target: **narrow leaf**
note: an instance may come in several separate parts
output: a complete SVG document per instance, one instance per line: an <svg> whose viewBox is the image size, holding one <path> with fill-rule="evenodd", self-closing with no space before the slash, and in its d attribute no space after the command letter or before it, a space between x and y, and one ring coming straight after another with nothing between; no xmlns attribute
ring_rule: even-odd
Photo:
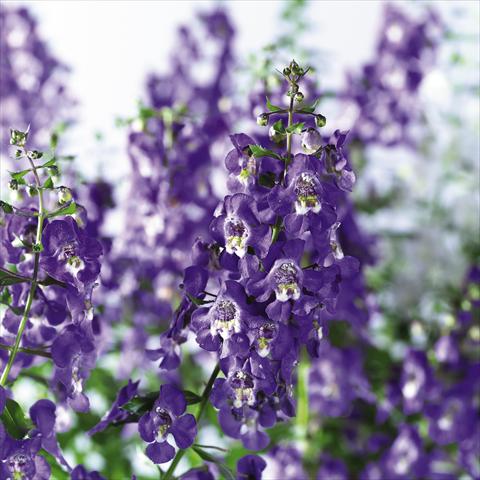
<svg viewBox="0 0 480 480"><path fill-rule="evenodd" d="M253 155L258 158L263 157L270 157L282 160L282 157L276 153L259 145L249 145L249 147Z"/></svg>
<svg viewBox="0 0 480 480"><path fill-rule="evenodd" d="M299 122L301 123L296 123L286 128L286 132L289 133L300 134L304 128L305 125L304 122Z"/></svg>
<svg viewBox="0 0 480 480"><path fill-rule="evenodd" d="M236 480L231 470L221 461L212 455L201 448L193 444L192 448L202 459L208 462L215 463L218 467L220 471L227 480Z"/></svg>
<svg viewBox="0 0 480 480"><path fill-rule="evenodd" d="M267 109L271 112L280 112L284 110L284 109L278 106L273 105L268 98L267 96L266 99L266 103Z"/></svg>
<svg viewBox="0 0 480 480"><path fill-rule="evenodd" d="M30 282L30 279L21 275L19 275L6 269L2 267L0 267L0 286L4 287L5 286L17 284L19 283Z"/></svg>
<svg viewBox="0 0 480 480"><path fill-rule="evenodd" d="M72 201L72 202L65 206L49 214L48 215L49 218L66 215L71 215L75 213L77 208L75 202Z"/></svg>

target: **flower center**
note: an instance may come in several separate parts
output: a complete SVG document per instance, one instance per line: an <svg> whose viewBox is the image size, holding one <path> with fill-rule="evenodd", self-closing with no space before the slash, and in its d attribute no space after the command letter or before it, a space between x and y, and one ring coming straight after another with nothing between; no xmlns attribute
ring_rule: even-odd
<svg viewBox="0 0 480 480"><path fill-rule="evenodd" d="M298 267L292 262L284 262L275 269L273 276L275 284L275 291L277 300L284 302L291 298L297 300L300 296L300 289L298 285Z"/></svg>
<svg viewBox="0 0 480 480"><path fill-rule="evenodd" d="M154 422L157 428L157 434L160 439L164 438L172 424L172 420L170 414L166 409L159 407L155 408L155 418Z"/></svg>
<svg viewBox="0 0 480 480"><path fill-rule="evenodd" d="M247 184L250 177L256 175L257 167L256 161L254 157L253 156L249 156L246 161L244 159L242 162L244 166L243 167L239 175L239 179L242 183L246 185Z"/></svg>
<svg viewBox="0 0 480 480"><path fill-rule="evenodd" d="M239 319L240 320L239 310L236 304L230 300L222 299L217 301L213 308L213 320L212 327L215 333L220 335L224 339L228 339L233 332L238 332L240 329Z"/></svg>
<svg viewBox="0 0 480 480"><path fill-rule="evenodd" d="M234 373L232 377L230 382L232 387L234 391L234 408L241 408L244 404L251 406L255 403L254 386L253 377L247 372L240 370Z"/></svg>
<svg viewBox="0 0 480 480"><path fill-rule="evenodd" d="M249 236L249 231L243 221L237 217L232 216L227 218L224 224L224 233L226 241L226 249L228 253L235 254L241 258L246 254L246 242Z"/></svg>
<svg viewBox="0 0 480 480"><path fill-rule="evenodd" d="M305 214L310 210L317 214L321 209L321 205L318 199L319 183L315 175L309 172L302 172L295 180L294 192L297 198L295 202L296 214Z"/></svg>
<svg viewBox="0 0 480 480"><path fill-rule="evenodd" d="M27 471L30 462L28 461L30 460L28 456L22 453L18 453L9 458L8 463L8 467L11 473L13 473L13 480L20 480L25 479L28 472Z"/></svg>
<svg viewBox="0 0 480 480"><path fill-rule="evenodd" d="M276 325L272 322L267 322L259 328L258 334L259 336L257 340L258 352L261 357L265 357L269 354L270 350L270 344L272 340L276 334Z"/></svg>

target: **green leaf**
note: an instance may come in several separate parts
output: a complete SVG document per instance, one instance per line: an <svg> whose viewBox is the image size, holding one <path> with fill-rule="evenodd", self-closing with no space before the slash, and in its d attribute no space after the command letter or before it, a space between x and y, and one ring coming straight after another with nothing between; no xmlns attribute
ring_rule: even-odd
<svg viewBox="0 0 480 480"><path fill-rule="evenodd" d="M43 189L52 189L54 188L54 184L52 179L53 178L49 176L46 181L45 181L43 185Z"/></svg>
<svg viewBox="0 0 480 480"><path fill-rule="evenodd" d="M39 168L45 168L50 167L55 165L56 161L56 157L53 157L53 158L41 165Z"/></svg>
<svg viewBox="0 0 480 480"><path fill-rule="evenodd" d="M207 304L212 303L212 301L208 300L201 299L197 297L193 296L187 292L186 293L186 294L190 301L196 305L199 306Z"/></svg>
<svg viewBox="0 0 480 480"><path fill-rule="evenodd" d="M236 480L231 470L221 461L212 455L201 448L195 445L191 447L199 456L199 457L208 462L215 463L218 467L220 471L227 480Z"/></svg>
<svg viewBox="0 0 480 480"><path fill-rule="evenodd" d="M276 153L259 145L249 145L249 147L253 155L258 158L263 157L270 157L282 160L282 157Z"/></svg>
<svg viewBox="0 0 480 480"><path fill-rule="evenodd" d="M202 397L191 391L185 390L184 389L183 393L185 397L186 401L188 405L193 405L201 402L202 398Z"/></svg>
<svg viewBox="0 0 480 480"><path fill-rule="evenodd" d="M6 405L3 413L0 417L8 433L13 437L17 439L22 439L32 427L30 420L25 415L20 405L9 397L6 401Z"/></svg>
<svg viewBox="0 0 480 480"><path fill-rule="evenodd" d="M267 96L266 98L266 103L267 109L271 112L280 112L286 110L278 106L273 105L269 100Z"/></svg>
<svg viewBox="0 0 480 480"><path fill-rule="evenodd" d="M55 211L48 214L48 218L51 218L59 216L67 215L71 215L75 213L77 208L76 203L72 201L72 202L65 206Z"/></svg>
<svg viewBox="0 0 480 480"><path fill-rule="evenodd" d="M41 449L39 453L42 457L44 457L50 466L51 470L51 478L58 480L69 480L70 476L59 464L53 455L49 454L45 449Z"/></svg>
<svg viewBox="0 0 480 480"><path fill-rule="evenodd" d="M19 283L30 282L30 279L26 277L17 274L6 269L2 267L0 267L0 286L4 287L5 286L17 284Z"/></svg>
<svg viewBox="0 0 480 480"><path fill-rule="evenodd" d="M302 112L313 113L316 109L317 107L320 102L320 99L316 99L312 104L303 106L298 110Z"/></svg>
<svg viewBox="0 0 480 480"><path fill-rule="evenodd" d="M272 127L276 133L285 134L286 131L282 120L280 119L272 125Z"/></svg>
<svg viewBox="0 0 480 480"><path fill-rule="evenodd" d="M31 169L26 169L21 171L15 172L9 172L11 176L11 178L19 182L23 179L23 177L31 171Z"/></svg>
<svg viewBox="0 0 480 480"><path fill-rule="evenodd" d="M13 209L12 205L9 204L5 202L0 200L0 207L4 212L4 213L8 214L12 214L14 210Z"/></svg>
<svg viewBox="0 0 480 480"><path fill-rule="evenodd" d="M159 395L159 391L153 391L155 392L150 392L143 396L137 396L132 399L128 402L120 407L121 408L133 414L141 416L144 413L151 410L155 401Z"/></svg>
<svg viewBox="0 0 480 480"><path fill-rule="evenodd" d="M304 128L305 125L304 122L298 122L300 123L295 123L285 129L287 133L300 134Z"/></svg>
<svg viewBox="0 0 480 480"><path fill-rule="evenodd" d="M38 282L39 285L46 286L55 285L59 286L63 288L67 288L67 284L64 283L53 278L53 277L48 276L43 280Z"/></svg>

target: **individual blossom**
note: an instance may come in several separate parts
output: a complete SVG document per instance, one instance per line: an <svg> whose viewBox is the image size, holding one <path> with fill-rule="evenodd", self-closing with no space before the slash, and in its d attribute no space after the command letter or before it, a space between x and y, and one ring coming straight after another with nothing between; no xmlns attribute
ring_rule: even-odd
<svg viewBox="0 0 480 480"><path fill-rule="evenodd" d="M79 465L74 468L70 474L71 480L106 480L98 471L88 471L83 465Z"/></svg>
<svg viewBox="0 0 480 480"><path fill-rule="evenodd" d="M212 232L213 237L220 245L224 245L227 253L236 255L241 258L245 257L248 247L252 247L259 257L263 257L268 250L271 235L268 225L262 225L258 217L255 201L252 197L239 193L232 196L227 196L224 201L222 213L213 220L210 227Z"/></svg>
<svg viewBox="0 0 480 480"><path fill-rule="evenodd" d="M95 364L97 355L94 340L92 334L85 325L72 325L67 326L57 337L52 344L51 351L52 357L55 367L54 374L51 383L61 401L69 403L74 410L82 412L88 411L89 407L89 401L86 395L83 393L84 383Z"/></svg>
<svg viewBox="0 0 480 480"><path fill-rule="evenodd" d="M308 476L303 467L302 460L302 454L293 444L279 444L271 447L265 457L267 462L267 466L265 472L265 479L276 478L283 478L286 480L307 480Z"/></svg>
<svg viewBox="0 0 480 480"><path fill-rule="evenodd" d="M40 264L43 270L56 279L71 285L82 291L97 279L100 272L100 265L99 258L102 253L102 247L96 239L90 237L80 229L72 217L67 217L63 220L55 220L48 224L44 231L42 241L44 248L41 257Z"/></svg>
<svg viewBox="0 0 480 480"><path fill-rule="evenodd" d="M302 135L301 141L303 150L308 154L313 154L317 152L321 147L323 142L320 133L314 128L308 128Z"/></svg>
<svg viewBox="0 0 480 480"><path fill-rule="evenodd" d="M422 478L424 472L426 468L425 455L421 439L415 427L407 425L403 425L399 428L398 435L390 448L385 454L382 459L383 475L394 480L408 480L412 478Z"/></svg>
<svg viewBox="0 0 480 480"><path fill-rule="evenodd" d="M420 411L432 387L432 371L425 353L421 351L411 350L408 353L404 361L400 385L404 401L404 411L408 414L415 413Z"/></svg>
<svg viewBox="0 0 480 480"><path fill-rule="evenodd" d="M152 410L146 413L140 418L138 426L139 432L142 439L149 444L146 449L146 454L154 463L159 464L167 462L173 458L175 454L175 449L167 440L167 435L172 434L177 446L182 449L186 449L192 445L197 433L197 428L195 419L193 415L185 413L186 407L186 401L182 392L174 386L169 384L161 385L159 396L154 403Z"/></svg>
<svg viewBox="0 0 480 480"><path fill-rule="evenodd" d="M266 469L266 464L265 460L260 457L256 455L247 455L238 460L237 465L237 480L262 480L262 472Z"/></svg>
<svg viewBox="0 0 480 480"><path fill-rule="evenodd" d="M249 342L247 337L244 332L245 328L245 323L249 315L247 308L246 297L243 287L238 283L234 281L226 281L217 296L211 307L202 307L196 310L192 316L192 328L196 331L198 344L203 348L209 351L221 351L220 358L229 355L240 355L247 353L249 346Z"/></svg>
<svg viewBox="0 0 480 480"><path fill-rule="evenodd" d="M332 480L349 480L349 474L346 466L344 462L338 459L333 458L328 455L323 455L321 461L321 465L317 473L317 480L331 479Z"/></svg>

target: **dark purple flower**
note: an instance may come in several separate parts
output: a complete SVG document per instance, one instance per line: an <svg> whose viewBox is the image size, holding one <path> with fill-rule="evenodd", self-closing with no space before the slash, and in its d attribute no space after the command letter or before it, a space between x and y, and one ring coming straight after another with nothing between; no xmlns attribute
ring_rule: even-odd
<svg viewBox="0 0 480 480"><path fill-rule="evenodd" d="M323 455L321 461L321 465L317 473L317 480L323 480L327 479L332 480L349 480L349 476L346 465L341 460L333 458L328 455Z"/></svg>
<svg viewBox="0 0 480 480"><path fill-rule="evenodd" d="M408 480L422 476L426 468L425 455L420 437L415 427L407 425L402 425L399 429L397 438L382 459L383 468L385 477L394 480Z"/></svg>
<svg viewBox="0 0 480 480"><path fill-rule="evenodd" d="M88 378L90 370L94 367L96 359L96 351L94 343L92 339L92 335L85 327L78 325L69 325L58 336L53 343L51 349L52 358L56 368L52 380L52 386L59 396L62 401L67 401L76 411L85 412L89 410L89 402L87 397L83 392L84 381Z"/></svg>
<svg viewBox="0 0 480 480"><path fill-rule="evenodd" d="M242 286L236 282L232 281L226 281L217 296L211 307L202 307L196 310L192 316L192 327L197 335L197 341L201 347L209 351L217 351L221 350L220 358L229 355L239 355L244 354L248 351L249 343L248 339L243 332L245 328L244 324L249 319L249 313L247 309L246 298L245 293Z"/></svg>
<svg viewBox="0 0 480 480"><path fill-rule="evenodd" d="M49 275L58 280L70 284L80 290L94 283L100 272L100 265L99 258L102 253L102 248L99 242L89 236L79 228L75 220L71 217L66 217L65 220L54 220L45 228L42 239L44 250L41 256L40 265Z"/></svg>
<svg viewBox="0 0 480 480"><path fill-rule="evenodd" d="M77 465L73 470L70 475L71 480L105 480L105 476L104 478L98 471L93 471L89 472L83 465Z"/></svg>
<svg viewBox="0 0 480 480"><path fill-rule="evenodd" d="M428 395L432 385L432 372L426 356L424 352L412 350L408 352L404 361L400 384L404 400L404 411L408 414L415 413L420 411Z"/></svg>
<svg viewBox="0 0 480 480"><path fill-rule="evenodd" d="M185 449L192 445L197 434L197 430L195 418L190 414L185 414L186 406L186 401L182 392L173 385L167 384L161 386L158 399L154 403L152 410L143 415L139 421L138 427L140 435L144 441L149 443L146 450L146 454L154 463L159 464L167 462L173 458L175 454L175 449L167 440L168 434L172 434L178 447L182 449Z"/></svg>
<svg viewBox="0 0 480 480"><path fill-rule="evenodd" d="M238 460L237 465L237 480L261 480L263 471L266 467L266 462L262 458L257 455L247 455Z"/></svg>
<svg viewBox="0 0 480 480"><path fill-rule="evenodd" d="M0 478L9 479L24 479L49 480L51 471L48 462L41 456L38 453L41 447L41 438L37 437L25 440L16 440L9 437L7 433L3 430L3 425L0 425Z"/></svg>
<svg viewBox="0 0 480 480"><path fill-rule="evenodd" d="M210 226L213 238L221 245L225 247L227 253L236 255L242 259L245 255L250 245L258 256L263 257L268 250L271 235L269 225L262 225L259 220L254 198L248 195L239 193L232 196L225 197L222 213L214 219Z"/></svg>

